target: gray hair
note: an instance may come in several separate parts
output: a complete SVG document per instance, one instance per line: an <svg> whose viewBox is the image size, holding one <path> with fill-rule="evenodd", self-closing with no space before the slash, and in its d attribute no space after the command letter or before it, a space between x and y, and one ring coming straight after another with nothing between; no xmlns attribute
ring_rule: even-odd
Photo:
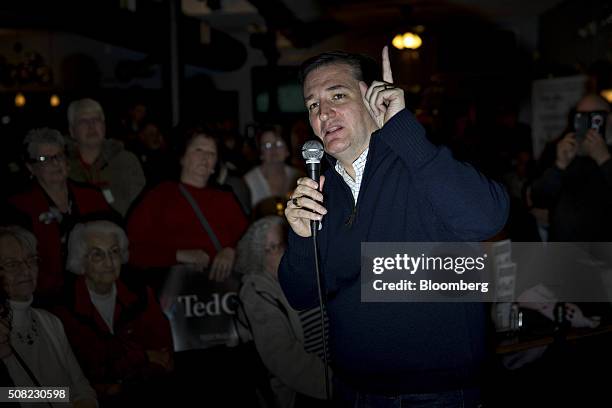
<svg viewBox="0 0 612 408"><path fill-rule="evenodd" d="M35 236L29 231L22 227L14 225L4 226L0 227L0 239L6 237L11 237L17 240L21 244L23 248L29 251L33 254L36 254L37 240Z"/></svg>
<svg viewBox="0 0 612 408"><path fill-rule="evenodd" d="M68 246L67 269L71 272L78 275L83 274L83 261L89 249L86 240L87 235L94 233L113 234L117 237L121 251L121 260L122 264L127 263L129 256L129 251L128 247L129 243L127 236L123 229L113 222L104 220L100 220L84 223L80 223L75 226L70 234L68 242Z"/></svg>
<svg viewBox="0 0 612 408"><path fill-rule="evenodd" d="M58 130L46 127L43 128L36 128L29 131L24 138L24 145L26 145L30 158L34 158L38 153L38 149L41 144L50 144L59 146L63 150L66 144L64 137Z"/></svg>
<svg viewBox="0 0 612 408"><path fill-rule="evenodd" d="M77 118L81 113L88 112L98 112L101 116L102 120L106 120L102 106L96 101L92 99L88 98L81 99L71 102L68 108L67 114L69 127L71 127L74 125Z"/></svg>
<svg viewBox="0 0 612 408"><path fill-rule="evenodd" d="M267 235L268 231L274 226L278 225L285 226L285 220L278 216L267 216L260 219L252 224L239 242L236 249L237 257L234 268L237 273L244 274L264 274L265 250Z"/></svg>

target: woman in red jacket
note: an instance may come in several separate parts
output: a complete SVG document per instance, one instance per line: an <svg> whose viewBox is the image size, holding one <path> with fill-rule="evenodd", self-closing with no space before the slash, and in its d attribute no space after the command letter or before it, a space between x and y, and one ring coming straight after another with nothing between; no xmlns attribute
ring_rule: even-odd
<svg viewBox="0 0 612 408"><path fill-rule="evenodd" d="M169 324L162 311L152 290L122 274L122 266L128 260L128 242L124 230L110 221L94 221L83 224L77 224L70 235L67 268L78 276L63 306L54 310L63 323L70 342L87 376L98 394L99 399L110 406L127 405L134 402L157 401L168 388L170 381L169 373L173 370L172 339Z"/></svg>
<svg viewBox="0 0 612 408"><path fill-rule="evenodd" d="M197 294L199 308L211 300L214 292L224 298L238 282L229 279L235 259L235 247L247 226L247 219L233 194L210 184L217 160L217 145L215 139L199 128L186 133L178 150L181 172L179 182L164 182L148 193L134 210L128 222L128 233L130 240L130 262L141 269L148 269L143 275L159 289L167 276L162 292L162 305L171 322L176 353L177 378L180 378L182 396L189 401L195 400L211 406L253 406L251 389L242 380L245 362L230 348L224 346L228 337L226 313L202 315L201 308L192 316L190 311L174 312L188 308L187 303L178 300L173 288L176 284L180 294ZM209 279L224 283L206 282L190 272L194 268L207 271ZM196 212L196 208L205 217L216 239L207 232ZM182 273L189 269L189 274Z"/></svg>
<svg viewBox="0 0 612 408"><path fill-rule="evenodd" d="M65 140L58 130L48 128L32 129L26 136L24 143L27 149L26 165L35 180L30 191L10 197L9 201L17 210L27 215L31 222L30 226L39 243L39 253L41 260L38 285L36 295L39 304L46 305L55 303L61 292L65 278L66 241L69 232L81 216L86 214L111 211L101 192L94 188L74 183L67 179L68 171L65 153Z"/></svg>
<svg viewBox="0 0 612 408"><path fill-rule="evenodd" d="M209 185L217 163L217 144L215 139L201 129L194 129L187 132L178 148L181 170L179 182L163 182L147 194L133 212L128 222L128 233L131 245L130 251L131 255L130 262L140 268L167 268L179 264L187 264L196 265L202 269L209 268L210 280L223 281L230 275L235 257L235 246L247 227L247 220L233 193ZM191 196L210 225L220 244L220 251L215 245L213 240L205 230L187 198L186 193Z"/></svg>

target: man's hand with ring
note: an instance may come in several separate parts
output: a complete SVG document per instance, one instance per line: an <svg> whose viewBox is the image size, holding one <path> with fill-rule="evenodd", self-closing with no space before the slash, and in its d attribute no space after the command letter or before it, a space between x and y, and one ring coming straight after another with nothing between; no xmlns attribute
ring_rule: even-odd
<svg viewBox="0 0 612 408"><path fill-rule="evenodd" d="M292 195L292 197L287 203L285 211L285 215L289 224L295 233L302 237L308 237L311 235L310 226L310 220L320 221L327 210L321 204L323 201L323 195L321 192L323 188L325 177L321 175L320 180L320 186L314 181L308 177L300 178L297 182L297 186Z"/></svg>

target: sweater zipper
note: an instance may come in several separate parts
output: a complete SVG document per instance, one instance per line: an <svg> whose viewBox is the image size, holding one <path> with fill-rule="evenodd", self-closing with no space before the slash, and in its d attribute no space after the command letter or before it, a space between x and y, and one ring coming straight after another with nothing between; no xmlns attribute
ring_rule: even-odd
<svg viewBox="0 0 612 408"><path fill-rule="evenodd" d="M342 187L348 195L349 196L352 203L352 209L351 214L350 214L348 219L344 222L344 225L350 228L354 222L356 217L357 209L356 203L351 190L349 187L340 175L334 170L335 173Z"/></svg>
<svg viewBox="0 0 612 408"><path fill-rule="evenodd" d="M350 228L352 225L356 217L357 209L357 207L354 203L353 208L353 209L349 217L345 223L346 226Z"/></svg>
<svg viewBox="0 0 612 408"><path fill-rule="evenodd" d="M356 204L355 199L353 196L352 192L346 183L342 179L342 183L348 191L349 194L352 199L353 204L353 208L351 213L349 217L345 223L346 226L350 228L352 226L356 219L358 208ZM366 181L369 181L369 178L367 178L368 172L367 172L371 158L373 148L371 144L370 144L365 166L359 193L357 198L359 199L365 189L366 185Z"/></svg>

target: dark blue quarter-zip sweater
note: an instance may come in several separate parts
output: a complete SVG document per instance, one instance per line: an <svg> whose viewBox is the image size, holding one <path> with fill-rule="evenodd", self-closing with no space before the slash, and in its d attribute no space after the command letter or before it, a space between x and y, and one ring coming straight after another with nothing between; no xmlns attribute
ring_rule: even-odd
<svg viewBox="0 0 612 408"><path fill-rule="evenodd" d="M361 242L441 242L482 241L495 235L505 224L509 207L508 196L502 186L489 180L469 165L455 160L448 149L431 144L426 137L424 130L407 110L403 110L372 135L364 174L356 206L349 188L333 166L325 173L324 204L327 210L318 238L321 267L324 275L330 331L330 347L335 375L352 386L366 392L385 394L400 394L454 389L473 385L486 354L485 333L486 318L484 305L467 303L361 303L360 260ZM318 305L312 242L310 238L301 238L291 231L287 248L279 268L279 280L289 302L295 309L305 309Z"/></svg>

